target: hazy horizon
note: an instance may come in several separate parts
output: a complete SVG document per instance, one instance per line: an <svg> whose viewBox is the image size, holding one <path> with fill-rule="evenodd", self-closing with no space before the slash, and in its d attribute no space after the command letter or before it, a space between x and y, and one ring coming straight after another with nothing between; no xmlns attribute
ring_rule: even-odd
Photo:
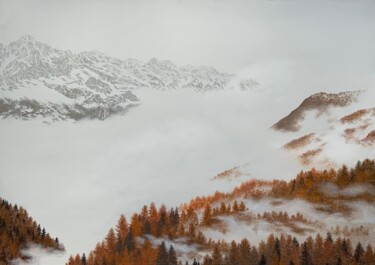
<svg viewBox="0 0 375 265"><path fill-rule="evenodd" d="M28 33L38 40L61 49L75 52L97 50L121 59L132 58L146 61L154 57L163 60L170 60L179 65L187 64L212 66L222 71L235 73L255 63L276 59L293 61L304 75L311 74L308 80L321 75L321 80L328 79L330 75L345 74L360 83L360 79L372 74L375 68L375 54L373 50L375 43L375 2L371 1L189 1L166 0L155 3L151 1L91 1L89 6L87 1L0 0L0 42L6 44Z"/></svg>

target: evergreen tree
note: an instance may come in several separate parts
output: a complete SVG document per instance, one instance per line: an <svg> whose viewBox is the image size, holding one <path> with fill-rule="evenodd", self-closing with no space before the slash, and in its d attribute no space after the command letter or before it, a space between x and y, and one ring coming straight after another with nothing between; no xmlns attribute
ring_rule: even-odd
<svg viewBox="0 0 375 265"><path fill-rule="evenodd" d="M160 237L163 233L164 228L167 222L167 217L166 212L163 207L162 209L161 207L159 222L158 220L157 231L157 236Z"/></svg>
<svg viewBox="0 0 375 265"><path fill-rule="evenodd" d="M312 260L306 241L304 244L303 242L302 249L300 257L300 265L314 265L312 264Z"/></svg>
<svg viewBox="0 0 375 265"><path fill-rule="evenodd" d="M169 261L168 265L177 265L178 262L177 259L176 253L172 245L171 245L169 249L168 255L168 259Z"/></svg>
<svg viewBox="0 0 375 265"><path fill-rule="evenodd" d="M239 207L240 212L241 211L245 211L246 210L246 206L244 202L242 200Z"/></svg>
<svg viewBox="0 0 375 265"><path fill-rule="evenodd" d="M194 239L196 236L195 229L195 225L192 223L190 223L188 232L188 236L192 239Z"/></svg>
<svg viewBox="0 0 375 265"><path fill-rule="evenodd" d="M202 220L201 224L204 225L208 226L211 225L212 221L212 217L211 208L209 204L207 204L204 209Z"/></svg>
<svg viewBox="0 0 375 265"><path fill-rule="evenodd" d="M226 214L227 213L227 209L225 203L223 202L221 202L220 209L219 210L220 214Z"/></svg>
<svg viewBox="0 0 375 265"><path fill-rule="evenodd" d="M85 253L83 253L81 259L81 261L82 265L87 265L87 261Z"/></svg>
<svg viewBox="0 0 375 265"><path fill-rule="evenodd" d="M280 242L278 238L276 238L275 243L274 250L277 260L278 264L280 262L281 256Z"/></svg>
<svg viewBox="0 0 375 265"><path fill-rule="evenodd" d="M222 265L223 263L222 255L221 254L218 246L216 245L215 245L212 255L212 265Z"/></svg>
<svg viewBox="0 0 375 265"><path fill-rule="evenodd" d="M168 265L169 263L169 259L166 247L164 241L163 241L159 247L157 256L155 265Z"/></svg>
<svg viewBox="0 0 375 265"><path fill-rule="evenodd" d="M121 215L116 226L116 234L117 240L121 242L123 244L125 241L125 239L129 231L128 224L125 216L123 215Z"/></svg>
<svg viewBox="0 0 375 265"><path fill-rule="evenodd" d="M256 258L257 257L252 257L250 246L250 245L247 239L243 239L240 243L239 248L239 264L242 265L246 265L250 264L251 260Z"/></svg>
<svg viewBox="0 0 375 265"><path fill-rule="evenodd" d="M170 211L169 217L171 225L174 227L177 227L179 223L179 215L177 207L174 210L173 207Z"/></svg>
<svg viewBox="0 0 375 265"><path fill-rule="evenodd" d="M41 236L41 232L42 232L40 224L38 224L37 228L37 232L38 236Z"/></svg>
<svg viewBox="0 0 375 265"><path fill-rule="evenodd" d="M364 250L361 244L361 243L358 242L358 243L355 250L354 256L354 260L358 263L359 263L364 253Z"/></svg>
<svg viewBox="0 0 375 265"><path fill-rule="evenodd" d="M345 186L349 184L350 180L350 176L348 168L346 165L344 165L338 170L337 175L337 184L340 186Z"/></svg>
<svg viewBox="0 0 375 265"><path fill-rule="evenodd" d="M125 239L125 244L128 251L128 252L132 252L135 248L134 235L133 230L134 229L130 228L128 233Z"/></svg>
<svg viewBox="0 0 375 265"><path fill-rule="evenodd" d="M235 241L232 241L230 247L229 252L229 256L228 258L229 264L234 265L239 265L239 253L237 245Z"/></svg>
<svg viewBox="0 0 375 265"><path fill-rule="evenodd" d="M146 235L149 234L151 234L151 224L150 220L146 220L143 226L142 227L142 233Z"/></svg>
<svg viewBox="0 0 375 265"><path fill-rule="evenodd" d="M238 212L239 210L239 208L237 200L235 200L233 204L232 210L234 211L232 212Z"/></svg>
<svg viewBox="0 0 375 265"><path fill-rule="evenodd" d="M265 257L264 254L262 254L259 262L258 265L267 265L267 262Z"/></svg>
<svg viewBox="0 0 375 265"><path fill-rule="evenodd" d="M41 235L41 238L44 239L46 235L46 231L44 227L43 227Z"/></svg>
<svg viewBox="0 0 375 265"><path fill-rule="evenodd" d="M326 241L328 241L332 243L333 243L332 234L329 232L328 232L326 237Z"/></svg>
<svg viewBox="0 0 375 265"><path fill-rule="evenodd" d="M131 219L131 222L130 227L132 228L134 236L136 237L141 236L142 232L142 229L139 221L139 217L138 214L134 214Z"/></svg>

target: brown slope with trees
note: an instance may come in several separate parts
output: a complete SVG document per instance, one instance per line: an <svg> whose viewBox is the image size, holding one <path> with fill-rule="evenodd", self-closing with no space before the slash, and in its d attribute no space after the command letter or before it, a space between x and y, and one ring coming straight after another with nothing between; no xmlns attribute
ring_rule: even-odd
<svg viewBox="0 0 375 265"><path fill-rule="evenodd" d="M22 251L28 248L32 244L36 244L43 247L58 250L64 250L64 247L59 242L58 238L52 238L49 233L29 216L27 211L22 207L18 207L17 204L13 205L0 197L0 265L11 264L12 260L20 258L20 259L27 260L32 258L22 253Z"/></svg>
<svg viewBox="0 0 375 265"><path fill-rule="evenodd" d="M257 245L252 246L250 242L244 239L239 243L234 242L216 241L206 238L199 227L211 227L217 225L216 215L232 215L243 212L246 207L243 202L236 202L236 198L251 198L260 199L267 196L276 198L291 199L297 198L311 202L331 205L331 212L343 211L342 207L335 203L338 197L341 201L356 199L375 203L375 194L365 192L349 198L342 194L335 198L322 192L320 185L328 183L334 184L341 189L356 184L375 186L375 160L366 160L357 163L355 167L349 169L346 165L337 170L312 170L299 173L296 178L290 181L275 180L271 181L261 181L255 180L247 181L228 193L217 192L211 196L197 197L190 202L181 206L179 211L177 208L168 210L163 204L158 210L154 203L143 207L140 213L133 214L128 224L126 217L122 215L114 229L110 229L107 235L86 258L85 254L70 257L66 265L113 265L122 264L173 265L177 264L176 253L172 245L168 250L164 243L157 247L153 242L153 238L173 240L184 238L186 244L196 244L197 252L208 252L213 250L212 255L208 255L203 259L193 261L194 265L201 262L205 265L263 265L267 264L284 265L298 264L303 265L334 265L338 264L359 265L373 265L375 261L373 245L363 246L359 243L354 247L349 239L337 237L335 241L329 233L324 241L319 233L314 240L311 236L300 244L297 239L289 235L281 235L278 239L271 233L266 242L262 241ZM309 222L302 216L289 216L284 213L266 213L258 217L267 220L290 220L297 219L301 222ZM233 204L226 204L222 202L233 200ZM198 212L202 212L203 217L199 218ZM220 206L213 207L215 203Z"/></svg>

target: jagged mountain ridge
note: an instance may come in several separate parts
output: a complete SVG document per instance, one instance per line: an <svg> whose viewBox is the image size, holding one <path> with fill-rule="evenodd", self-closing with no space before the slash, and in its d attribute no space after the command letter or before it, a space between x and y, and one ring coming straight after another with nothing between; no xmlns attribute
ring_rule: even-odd
<svg viewBox="0 0 375 265"><path fill-rule="evenodd" d="M132 59L122 60L108 56L96 51L76 53L69 51L63 51L37 41L32 36L25 36L5 46L0 43L0 114L3 118L11 116L17 118L30 119L38 117L52 117L52 120L78 120L86 117L104 119L114 113L122 113L130 107L138 105L141 101L136 95L135 89L139 88L166 89L192 89L198 91L206 91L227 88L234 75L220 72L211 67L202 66L198 67L190 66L179 67L168 61L161 61L154 58L145 63ZM246 82L242 84L250 88L255 82Z"/></svg>

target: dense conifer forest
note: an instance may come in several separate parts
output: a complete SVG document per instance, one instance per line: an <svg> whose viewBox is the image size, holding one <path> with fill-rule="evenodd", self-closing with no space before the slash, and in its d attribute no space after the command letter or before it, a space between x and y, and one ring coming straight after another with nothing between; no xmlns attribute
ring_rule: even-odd
<svg viewBox="0 0 375 265"><path fill-rule="evenodd" d="M266 240L254 245L251 238L244 238L240 242L220 240L216 241L205 237L200 228L210 227L218 223L217 216L240 214L247 209L242 199L250 198L259 200L265 197L288 199L300 199L317 204L330 205L329 209L324 211L343 212L347 210L340 202L350 200L361 200L371 203L375 201L374 193L365 191L355 196L342 194L335 196L322 191L322 185L332 184L342 189L355 185L367 185L373 189L375 185L375 160L367 160L357 163L352 169L344 166L337 170L321 171L313 169L299 174L292 181L265 181L251 180L242 184L229 193L223 193L217 192L211 196L198 197L178 208L167 209L164 204L157 208L153 202L148 206L144 206L139 213L135 213L128 221L125 216L121 215L115 228L111 228L103 241L98 243L93 251L88 254L71 256L66 265L114 265L121 264L170 265L183 264L171 242L168 246L164 241L175 242L182 239L185 244L196 247L196 253L206 253L203 258L193 257L185 261L186 264L221 265L321 265L371 265L375 264L375 254L372 244L364 245L360 242L352 243L350 238L333 237L330 232L324 235L307 236L305 240L300 242L293 236L285 234L276 237L272 232ZM286 223L296 220L300 222L310 222L302 215L290 215L286 212L267 212L256 217ZM157 245L158 239L163 242Z"/></svg>
<svg viewBox="0 0 375 265"><path fill-rule="evenodd" d="M33 244L39 245L39 246L56 250L64 250L63 245L59 242L58 238L52 238L45 228L32 219L24 208L20 207L15 204L13 205L0 197L0 265L10 264L11 261L19 258L25 260L30 258L21 251L25 250Z"/></svg>

